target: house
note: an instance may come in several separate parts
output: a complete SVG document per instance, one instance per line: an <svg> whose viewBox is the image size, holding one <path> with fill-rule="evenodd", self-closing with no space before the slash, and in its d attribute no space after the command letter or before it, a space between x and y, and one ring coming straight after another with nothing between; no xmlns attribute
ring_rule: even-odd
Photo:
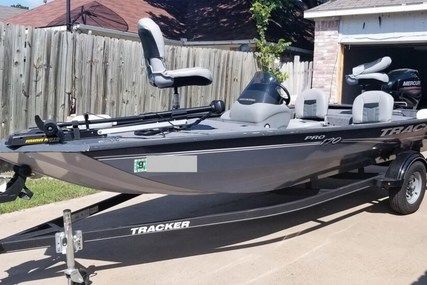
<svg viewBox="0 0 427 285"><path fill-rule="evenodd" d="M103 34L131 39L137 39L137 21L143 17L150 17L158 23L166 37L180 44L202 46L211 46L244 50L254 44L253 40L257 35L256 27L250 11L252 0L130 0L122 1L100 0L71 0L71 17L76 29L99 34ZM313 43L313 23L303 18L304 5L291 4L290 8L280 13L276 13L269 30L269 39L275 41L279 38L284 38L293 43L291 51L298 54L307 55L311 58ZM41 27L51 27L64 26L66 22L66 0L54 0L22 14L9 19L7 23Z"/></svg>
<svg viewBox="0 0 427 285"><path fill-rule="evenodd" d="M1 22L5 21L10 18L23 13L27 11L28 10L23 9L6 6L0 5L0 20Z"/></svg>
<svg viewBox="0 0 427 285"><path fill-rule="evenodd" d="M350 74L353 67L366 62L372 61L384 56L389 56L394 60L390 69L405 68L413 68L419 70L425 84L427 80L427 3L419 0L361 0L357 1L351 0L332 0L326 3L306 11L305 18L315 21L314 62L313 87L319 88L330 94L332 102L352 103L360 91L354 87L349 86L343 82L344 74Z"/></svg>
<svg viewBox="0 0 427 285"><path fill-rule="evenodd" d="M103 0L71 0L71 8L72 20L83 24L86 19L90 23L94 23L98 22L98 26L109 28L113 28L112 23L119 22L119 26L121 31L137 32L137 22L142 17L146 17L153 14L157 17L174 18L165 9L156 7L148 3L148 1L134 0L119 1ZM8 19L6 23L14 24L37 27L43 27L62 26L66 24L66 1L62 0L54 0L39 6L24 13ZM120 27L125 24L127 27Z"/></svg>

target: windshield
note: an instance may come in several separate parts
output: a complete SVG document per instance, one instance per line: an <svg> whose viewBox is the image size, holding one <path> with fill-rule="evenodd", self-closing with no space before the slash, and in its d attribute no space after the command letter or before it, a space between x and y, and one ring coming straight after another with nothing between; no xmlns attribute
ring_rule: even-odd
<svg viewBox="0 0 427 285"><path fill-rule="evenodd" d="M239 103L247 105L257 103L282 104L283 99L280 95L279 90L279 85L275 77L270 74L266 72L257 72L251 81L246 88L242 93L238 100Z"/></svg>

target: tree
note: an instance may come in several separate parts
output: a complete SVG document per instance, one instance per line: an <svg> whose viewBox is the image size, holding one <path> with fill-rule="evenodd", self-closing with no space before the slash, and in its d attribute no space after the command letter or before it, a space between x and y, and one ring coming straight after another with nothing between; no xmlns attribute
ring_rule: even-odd
<svg viewBox="0 0 427 285"><path fill-rule="evenodd" d="M29 10L29 7L25 6L22 5L18 3L18 4L11 5L11 7L16 8L22 9Z"/></svg>
<svg viewBox="0 0 427 285"><path fill-rule="evenodd" d="M301 0L307 7L309 9L315 7L324 3L328 1L329 0Z"/></svg>
<svg viewBox="0 0 427 285"><path fill-rule="evenodd" d="M274 10L278 8L281 8L286 4L287 0L254 0L251 7L252 16L255 21L259 37L255 39L256 50L255 54L259 66L262 70L270 73L276 77L279 82L283 82L287 76L285 73L281 72L279 67L276 62L277 60L290 44L285 39L281 39L276 43L267 42L266 33L271 19L271 15Z"/></svg>

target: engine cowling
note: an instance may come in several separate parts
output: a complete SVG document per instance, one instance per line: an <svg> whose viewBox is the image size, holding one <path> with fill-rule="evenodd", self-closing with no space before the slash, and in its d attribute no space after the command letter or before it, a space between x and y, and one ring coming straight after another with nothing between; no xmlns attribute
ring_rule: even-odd
<svg viewBox="0 0 427 285"><path fill-rule="evenodd" d="M382 85L382 90L390 94L394 97L395 103L401 107L406 108L416 109L422 97L422 83L418 71L413 69L399 69L391 71L388 75L389 77L389 82Z"/></svg>

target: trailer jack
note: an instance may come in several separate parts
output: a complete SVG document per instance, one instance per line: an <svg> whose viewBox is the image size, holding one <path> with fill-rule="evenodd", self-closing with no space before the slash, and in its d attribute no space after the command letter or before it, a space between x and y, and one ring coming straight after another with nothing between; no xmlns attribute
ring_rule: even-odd
<svg viewBox="0 0 427 285"><path fill-rule="evenodd" d="M65 255L67 268L64 272L68 280L68 284L88 284L88 280L86 272L80 269L76 268L75 263L75 258L74 253L79 251L83 249L83 241L82 232L80 231L73 232L72 227L72 221L71 210L68 209L63 211L64 231L56 233L55 236L56 253Z"/></svg>

